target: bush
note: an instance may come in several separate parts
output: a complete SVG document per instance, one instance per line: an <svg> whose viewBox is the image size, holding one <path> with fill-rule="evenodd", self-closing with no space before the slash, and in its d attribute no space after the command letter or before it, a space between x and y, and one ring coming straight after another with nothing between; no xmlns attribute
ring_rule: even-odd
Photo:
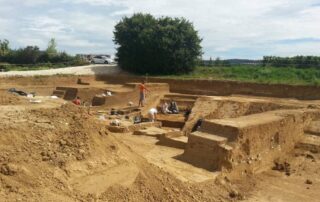
<svg viewBox="0 0 320 202"><path fill-rule="evenodd" d="M118 63L121 68L128 71L141 74L169 74L186 73L192 71L197 63L198 59L202 54L200 45L201 41L192 24L188 21L182 18L173 18L165 17L157 19L148 14L136 14L129 18L125 16L115 27L114 38L114 42L118 45L117 52Z"/></svg>
<svg viewBox="0 0 320 202"><path fill-rule="evenodd" d="M7 61L11 63L18 64L33 64L37 63L38 60L41 54L41 53L38 47L36 46L28 46L25 48L21 48L15 51L11 51L7 56Z"/></svg>
<svg viewBox="0 0 320 202"><path fill-rule="evenodd" d="M89 62L80 58L69 55L65 52L61 52L59 53L56 49L56 43L54 39L51 39L49 43L46 51L40 51L37 46L29 46L15 50L11 50L9 47L9 41L6 40L0 41L0 62L4 63L0 67L0 68L5 70L18 69L26 69L26 70L34 68L44 68L42 67L50 68L65 67L71 65L84 65L89 64Z"/></svg>
<svg viewBox="0 0 320 202"><path fill-rule="evenodd" d="M308 68L315 67L319 68L320 66L320 57L318 56L305 56L285 57L267 56L263 56L263 62L262 60L263 66L283 67L287 67L304 68Z"/></svg>
<svg viewBox="0 0 320 202"><path fill-rule="evenodd" d="M73 61L71 61L70 65L73 66L77 66L88 65L91 63L89 61L79 57L75 57Z"/></svg>

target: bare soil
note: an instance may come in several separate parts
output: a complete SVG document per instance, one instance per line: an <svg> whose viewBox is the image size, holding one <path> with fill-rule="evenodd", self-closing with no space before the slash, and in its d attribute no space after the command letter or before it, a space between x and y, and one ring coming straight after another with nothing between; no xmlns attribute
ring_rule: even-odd
<svg viewBox="0 0 320 202"><path fill-rule="evenodd" d="M278 120L279 112L289 110L291 114L285 117L294 117L296 127L301 126L299 115L319 110L320 102L316 101L246 96L203 96L195 101L189 118L184 124L182 129L163 127L159 132L153 128L146 127L137 135L132 131L113 133L108 130L110 121L116 118L124 122L125 117L120 115L110 116L111 108L122 109L127 107L130 100L136 107L138 100L138 90L134 84L111 84L106 82L96 81L94 77L82 77L91 85L87 86L76 84L77 77L64 77L30 78L21 78L3 79L0 84L0 201L239 201L277 201L281 202L316 201L320 198L320 155L316 152L300 148L293 148L282 153L276 160L266 164L256 172L248 172L247 162L241 169L233 171L217 170L213 171L183 160L184 146L188 144L188 137L179 135L188 135L199 118L211 120L216 123L233 124L235 119L239 121L236 125L248 127L248 132L256 125L269 120L275 115ZM69 101L49 97L57 86L78 88L78 95L88 102L95 96L110 90L113 95L107 98L105 104L96 107L76 106ZM168 86L155 83L146 85L151 91L147 96L147 106L141 109L142 115L146 115L149 108L156 107L169 91ZM29 98L8 93L7 89L12 87L29 92L36 91L37 95L34 99L43 101L40 103L32 103ZM177 144L161 141L163 131L169 131L172 136L165 137ZM263 138L255 138L256 143L252 143L255 148L262 147ZM319 131L314 121L306 130ZM258 129L272 131L278 129L270 125L265 129L260 125ZM301 116L301 120L317 119L312 116ZM182 99L180 103L189 103L190 98ZM289 131L295 129L294 126L283 129ZM281 126L291 122L285 119ZM252 120L252 126L246 122ZM129 116L128 124L133 117ZM214 156L207 152L206 156ZM102 114L106 119L100 119ZM262 116L259 120L253 118Z"/></svg>

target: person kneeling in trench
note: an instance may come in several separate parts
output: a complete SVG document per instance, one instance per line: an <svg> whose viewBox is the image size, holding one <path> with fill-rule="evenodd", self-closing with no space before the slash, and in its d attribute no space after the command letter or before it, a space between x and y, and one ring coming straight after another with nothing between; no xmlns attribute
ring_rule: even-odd
<svg viewBox="0 0 320 202"><path fill-rule="evenodd" d="M81 101L80 97L75 97L77 98L72 101L75 105L81 105Z"/></svg>
<svg viewBox="0 0 320 202"><path fill-rule="evenodd" d="M169 106L167 102L164 102L161 107L162 113L165 114L171 113L170 109L169 111Z"/></svg>
<svg viewBox="0 0 320 202"><path fill-rule="evenodd" d="M151 108L148 113L149 119L151 122L155 122L157 119L157 113L158 113L157 109L153 108Z"/></svg>
<svg viewBox="0 0 320 202"><path fill-rule="evenodd" d="M178 114L179 113L179 109L177 103L175 101L171 100L169 106L169 111L173 114Z"/></svg>

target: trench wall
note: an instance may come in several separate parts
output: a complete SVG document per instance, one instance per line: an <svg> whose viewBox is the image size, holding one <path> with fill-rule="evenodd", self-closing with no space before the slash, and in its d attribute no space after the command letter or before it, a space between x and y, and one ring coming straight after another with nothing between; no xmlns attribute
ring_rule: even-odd
<svg viewBox="0 0 320 202"><path fill-rule="evenodd" d="M289 85L275 84L262 84L242 82L230 81L208 80L195 80L197 79L183 80L172 79L156 78L151 77L147 78L147 82L164 83L169 83L171 92L192 94L205 95L224 95L239 94L260 96L273 97L286 98L309 99L320 99L320 87L316 86ZM109 83L137 82L139 82L146 77L122 76L120 75L116 77L110 76L104 75L106 76L97 76L96 79L101 81L105 81Z"/></svg>
<svg viewBox="0 0 320 202"><path fill-rule="evenodd" d="M198 120L199 119L215 119L234 118L242 116L261 113L274 110L285 109L295 109L299 107L293 106L278 104L272 102L258 101L237 101L228 99L222 100L217 100L213 97L199 97L196 101L193 108L191 113L183 129L184 134L188 135Z"/></svg>
<svg viewBox="0 0 320 202"><path fill-rule="evenodd" d="M279 84L261 84L244 82L212 80L204 80L198 79L182 80L149 77L146 82L163 83L169 83L171 92L204 95L225 95L238 94L249 95L284 98L313 99L320 99L320 86L287 85ZM72 85L77 84L78 78L82 78L84 82L99 81L103 81L107 83L120 84L131 82L139 82L146 77L131 76L119 74L120 75L109 75L87 76L77 76L73 75L63 76L20 77L0 78L0 86L11 86L22 85L26 86L33 85L42 86L40 85L49 86L65 85L72 84Z"/></svg>
<svg viewBox="0 0 320 202"><path fill-rule="evenodd" d="M281 110L279 111L267 112L257 115L251 115L233 119L229 119L225 122L216 121L208 122L202 126L200 131L207 133L224 137L229 140L225 143L221 143L215 142L211 143L209 139L198 138L191 136L185 151L184 158L197 166L210 170L228 170L233 172L244 171L254 173L267 169L273 166L274 160L282 157L293 150L297 142L300 141L304 133L304 128L313 120L319 118L320 114L319 110ZM260 118L263 119L263 116L268 116L268 119L259 121L253 124L249 123Z"/></svg>
<svg viewBox="0 0 320 202"><path fill-rule="evenodd" d="M236 171L248 171L251 173L256 173L272 167L275 160L280 159L286 154L291 152L303 136L305 126L309 124L314 119L319 116L319 111L311 111L290 111L278 114L276 115L282 118L278 121L274 121L259 125L243 129L238 131L236 143L237 147L233 150L232 155L229 160L232 165L232 168Z"/></svg>

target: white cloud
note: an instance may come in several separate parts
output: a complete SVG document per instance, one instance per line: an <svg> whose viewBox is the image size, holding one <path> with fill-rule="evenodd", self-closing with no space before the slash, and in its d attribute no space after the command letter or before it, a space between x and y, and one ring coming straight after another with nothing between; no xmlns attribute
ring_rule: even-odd
<svg viewBox="0 0 320 202"><path fill-rule="evenodd" d="M102 6L100 5L107 6L114 4L118 4L117 1L111 0L62 0L62 2L67 3L67 2L71 2L77 4L86 4L95 5Z"/></svg>
<svg viewBox="0 0 320 202"><path fill-rule="evenodd" d="M199 0L195 1L187 0L59 0L55 1L43 0L13 0L9 2L0 0L0 25L5 28L0 30L0 36L11 36L10 40L15 42L19 38L18 45L24 45L22 38L29 42L44 41L39 44L46 44L50 37L56 37L59 44L68 51L75 52L114 51L114 46L112 42L114 24L124 15L131 15L137 12L150 13L157 16L163 16L184 17L193 22L200 35L204 39L202 44L206 57L212 56L233 57L244 55L253 57L260 57L266 54L278 55L307 54L320 55L319 44L304 42L297 44L280 44L276 42L288 39L311 38L319 38L320 34L320 7L314 5L319 4L319 0ZM5 14L9 12L8 3L10 8L16 10L19 6L21 12L6 18ZM21 30L21 34L12 31L16 29ZM7 9L1 9L4 5ZM8 20L11 20L8 28ZM240 51L249 52L244 54ZM36 12L42 10L44 12Z"/></svg>
<svg viewBox="0 0 320 202"><path fill-rule="evenodd" d="M12 5L19 6L23 5L24 6L29 6L27 7L32 6L30 7L37 6L47 4L51 1L47 0L12 0L10 1L6 0L0 0L0 5Z"/></svg>
<svg viewBox="0 0 320 202"><path fill-rule="evenodd" d="M311 42L313 43L308 42L307 43L301 44L297 44L289 45L287 44L275 45L274 48L277 53L277 55L282 56L292 56L301 55L301 51L302 52L307 55L314 55L314 49L320 50L320 42ZM313 48L310 48L311 47Z"/></svg>
<svg viewBox="0 0 320 202"><path fill-rule="evenodd" d="M181 16L185 17L194 23L195 27L199 30L200 35L204 38L203 43L203 47L214 51L211 53L206 51L205 55L222 54L236 48L241 49L251 49L260 46L265 46L266 54L279 54L276 52L273 53L268 50L271 42L284 39L289 39L313 37L320 37L320 26L316 26L316 22L319 21L320 15L319 7L309 7L317 2L312 0L303 1L295 0L256 0L252 1L246 0L237 0L239 1L229 0L222 1L214 0L200 0L196 1L184 0L149 0L139 0L135 1L125 0L123 1L118 1L118 5L122 5L124 9L113 12L113 15L130 15L136 12L145 12L160 16L166 15L179 17ZM301 54L307 53L320 54L320 50L312 48L312 44L305 43L306 48L301 49ZM99 0L100 4L110 5L110 1ZM291 52L289 44L288 46L288 54ZM311 49L306 53L305 49Z"/></svg>

